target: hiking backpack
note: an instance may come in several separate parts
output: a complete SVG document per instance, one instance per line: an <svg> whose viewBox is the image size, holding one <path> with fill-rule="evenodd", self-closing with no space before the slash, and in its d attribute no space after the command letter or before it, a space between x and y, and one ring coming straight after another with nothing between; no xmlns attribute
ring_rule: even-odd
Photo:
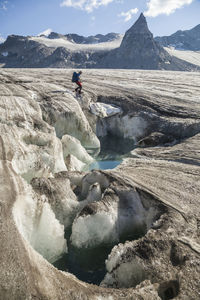
<svg viewBox="0 0 200 300"><path fill-rule="evenodd" d="M78 77L76 72L74 72L72 76L72 82L76 82L78 80L77 76Z"/></svg>

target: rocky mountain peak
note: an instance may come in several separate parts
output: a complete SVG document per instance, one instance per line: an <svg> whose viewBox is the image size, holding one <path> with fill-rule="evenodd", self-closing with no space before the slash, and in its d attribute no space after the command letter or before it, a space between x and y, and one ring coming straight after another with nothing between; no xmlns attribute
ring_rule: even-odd
<svg viewBox="0 0 200 300"><path fill-rule="evenodd" d="M163 48L154 40L153 35L149 30L147 24L146 19L142 13L137 21L133 25L126 33L119 48L117 48L111 51L104 57L100 63L100 66L106 68L131 69L150 69L148 70L157 69L178 70L194 68L192 66L187 64L180 60L174 58L170 56L164 48Z"/></svg>
<svg viewBox="0 0 200 300"><path fill-rule="evenodd" d="M129 30L127 30L125 34L120 47L121 47L123 48L133 44L135 42L139 43L137 42L142 38L147 37L151 39L153 39L153 36L151 32L149 31L147 23L145 16L141 13L139 18L138 19Z"/></svg>
<svg viewBox="0 0 200 300"><path fill-rule="evenodd" d="M127 32L128 34L128 32L139 33L145 33L149 32L149 31L146 19L144 15L143 14L142 12L139 17L135 23L133 25Z"/></svg>
<svg viewBox="0 0 200 300"><path fill-rule="evenodd" d="M47 37L50 39L55 39L64 38L65 40L65 36L56 32L51 32Z"/></svg>

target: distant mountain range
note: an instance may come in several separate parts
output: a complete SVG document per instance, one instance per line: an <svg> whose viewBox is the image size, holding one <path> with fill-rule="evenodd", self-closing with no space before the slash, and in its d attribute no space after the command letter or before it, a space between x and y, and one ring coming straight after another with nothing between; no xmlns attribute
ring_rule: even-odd
<svg viewBox="0 0 200 300"><path fill-rule="evenodd" d="M72 42L79 44L94 44L108 42L115 40L120 37L120 34L114 33L109 33L105 35L99 34L92 36L87 37L81 36L77 34L68 34L64 35L53 32L51 32L47 37L50 39L56 39L60 38L65 39Z"/></svg>
<svg viewBox="0 0 200 300"><path fill-rule="evenodd" d="M126 32L124 36L116 33L110 33L106 35L98 35L86 37L80 36L76 34L69 34L63 35L58 33L52 32L47 36L42 35L36 37L28 36L26 37L22 36L10 35L3 44L0 44L0 63L2 67L23 68L42 68L46 67L55 68L112 68L135 69L145 69L191 71L200 69L198 66L177 58L167 52L162 46L169 46L180 47L180 45L189 47L189 35L191 40L190 48L185 49L200 49L200 25L196 26L193 30L187 31L187 35L182 32L179 36L179 31L175 34L169 37L158 37L154 39L152 34L149 30L145 17L142 13L139 18L131 28ZM183 36L187 36L187 41L183 42ZM176 36L171 43L170 37Z"/></svg>
<svg viewBox="0 0 200 300"><path fill-rule="evenodd" d="M200 51L200 24L190 30L189 30L182 31L180 30L173 34L169 36L157 37L155 37L155 41L159 42L160 45L164 47L174 47L175 49L188 50L196 51Z"/></svg>

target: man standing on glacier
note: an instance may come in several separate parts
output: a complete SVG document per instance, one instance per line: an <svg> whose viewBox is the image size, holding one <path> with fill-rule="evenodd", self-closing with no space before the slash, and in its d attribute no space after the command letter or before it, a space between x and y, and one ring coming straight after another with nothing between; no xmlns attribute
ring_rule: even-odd
<svg viewBox="0 0 200 300"><path fill-rule="evenodd" d="M72 82L76 83L78 86L75 90L77 94L78 92L79 96L80 94L81 96L82 84L80 80L80 77L82 73L82 71L77 72L79 73L75 72L73 73L72 78Z"/></svg>

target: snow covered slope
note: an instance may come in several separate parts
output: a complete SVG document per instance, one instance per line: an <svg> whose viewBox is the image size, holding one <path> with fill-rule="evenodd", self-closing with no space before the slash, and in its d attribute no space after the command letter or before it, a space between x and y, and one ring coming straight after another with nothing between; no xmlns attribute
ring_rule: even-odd
<svg viewBox="0 0 200 300"><path fill-rule="evenodd" d="M107 50L117 48L120 46L123 36L124 35L119 35L121 36L117 39L110 42L107 42L95 44L77 44L61 38L57 39L50 39L43 37L30 37L29 40L35 41L48 47L52 47L56 48L59 47L63 47L68 49L72 51L82 51L95 50L95 51L99 50L99 51L103 50Z"/></svg>
<svg viewBox="0 0 200 300"><path fill-rule="evenodd" d="M200 51L196 51L182 50L177 50L173 48L171 48L165 47L165 49L169 54L178 58L186 61L193 64L200 66Z"/></svg>

